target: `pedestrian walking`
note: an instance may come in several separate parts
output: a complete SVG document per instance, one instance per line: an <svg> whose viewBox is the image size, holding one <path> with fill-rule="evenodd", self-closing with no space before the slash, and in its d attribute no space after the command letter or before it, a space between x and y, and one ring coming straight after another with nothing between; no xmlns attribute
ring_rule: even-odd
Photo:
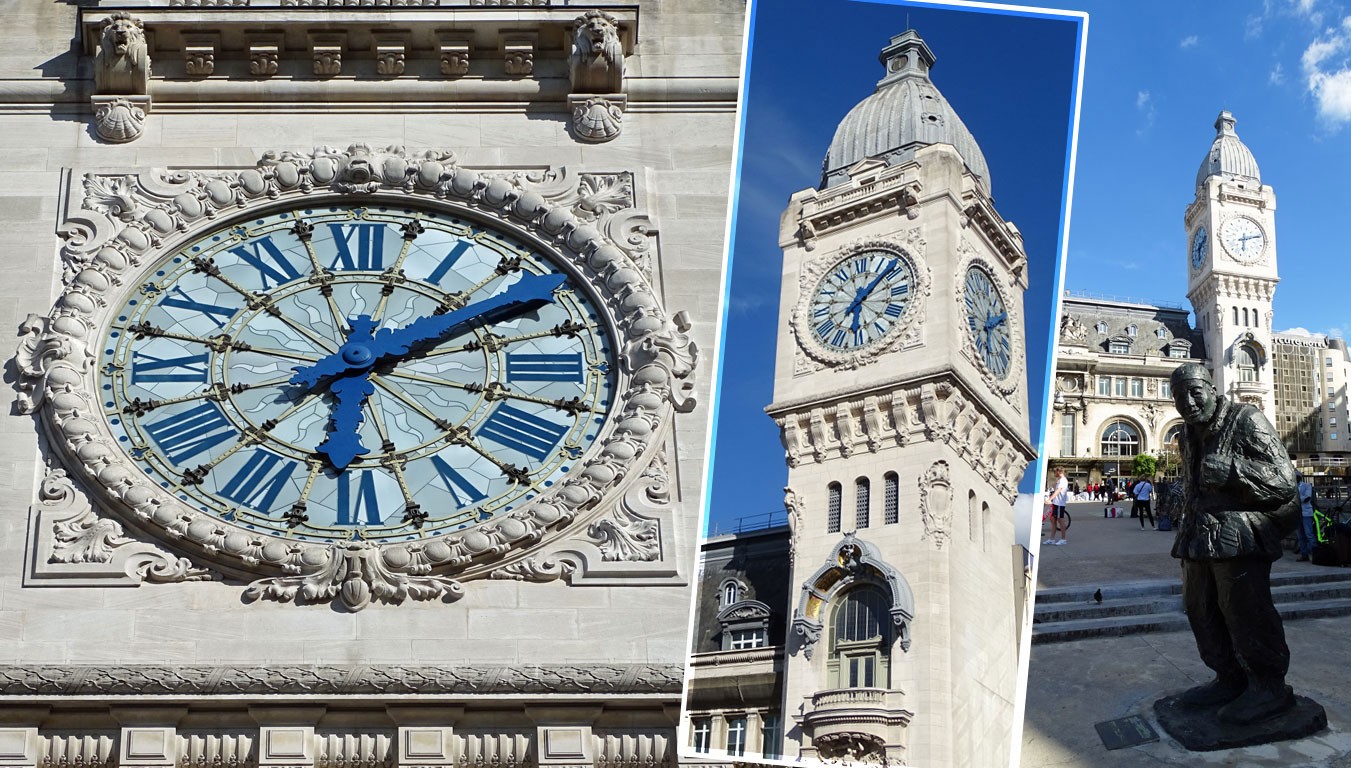
<svg viewBox="0 0 1351 768"><path fill-rule="evenodd" d="M1297 561L1310 561L1315 540L1314 525L1314 490L1312 484L1300 473L1296 472L1298 495L1301 507L1301 526L1296 529L1299 555Z"/></svg>
<svg viewBox="0 0 1351 768"><path fill-rule="evenodd" d="M1145 516L1148 516L1151 529L1156 529L1156 524L1151 507L1151 499L1153 487L1147 478L1141 478L1133 487L1132 491L1134 498L1132 516L1139 516L1141 530L1144 529Z"/></svg>
<svg viewBox="0 0 1351 768"><path fill-rule="evenodd" d="M1067 530L1068 526L1067 507L1069 493L1068 488L1068 483L1062 468L1055 468L1056 484L1050 494L1052 531L1050 539L1044 540L1043 544L1062 546L1066 544Z"/></svg>

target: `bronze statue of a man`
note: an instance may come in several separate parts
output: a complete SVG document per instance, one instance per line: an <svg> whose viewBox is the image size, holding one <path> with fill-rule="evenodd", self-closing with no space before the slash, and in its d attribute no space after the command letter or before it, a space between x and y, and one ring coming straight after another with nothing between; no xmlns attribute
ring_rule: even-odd
<svg viewBox="0 0 1351 768"><path fill-rule="evenodd" d="M1288 453L1269 421L1255 407L1230 401L1217 393L1209 372L1199 364L1185 364L1171 374L1172 395L1185 424L1179 441L1182 463L1182 517L1171 554L1182 560L1183 602L1203 662L1217 674L1214 680L1178 695L1177 702L1190 707L1220 707L1217 718L1224 723L1246 725L1270 718L1295 706L1295 696L1285 680L1290 658L1280 616L1273 604L1270 587L1271 563L1282 556L1281 542L1300 522L1294 468Z"/></svg>

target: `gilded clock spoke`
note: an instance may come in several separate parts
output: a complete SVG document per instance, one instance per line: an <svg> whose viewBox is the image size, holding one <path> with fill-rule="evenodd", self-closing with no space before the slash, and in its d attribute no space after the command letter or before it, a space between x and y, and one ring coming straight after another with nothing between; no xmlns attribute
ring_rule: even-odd
<svg viewBox="0 0 1351 768"><path fill-rule="evenodd" d="M217 402L225 402L233 395L241 394L249 390L286 384L288 377L250 383L239 383L227 385L219 381L204 391L172 398L141 400L138 396L121 409L122 413L137 416L142 416L155 409L177 404L207 399Z"/></svg>
<svg viewBox="0 0 1351 768"><path fill-rule="evenodd" d="M509 345L525 341L547 337L575 337L583 331L592 331L598 328L598 324L570 321L553 326L548 330L505 336L498 336L488 332L483 339L476 339L465 344L435 349L423 355L420 359L428 359L449 354L486 349L491 352L496 352Z"/></svg>
<svg viewBox="0 0 1351 768"><path fill-rule="evenodd" d="M403 265L414 242L419 235L426 231L419 218L410 219L401 226L401 233L403 242L398 255L394 264L383 272L379 279L384 283L381 290L381 295L376 307L371 313L372 320L378 325L386 309L390 297L398 285L408 282L403 273Z"/></svg>
<svg viewBox="0 0 1351 768"><path fill-rule="evenodd" d="M302 243L311 265L310 283L318 286L319 292L325 299L336 330L343 335L349 331L347 323L334 298L332 284L335 280L333 273L323 267L312 242L314 225L306 221L297 219L293 232Z"/></svg>
<svg viewBox="0 0 1351 768"><path fill-rule="evenodd" d="M249 310L256 311L260 309L279 320L296 332L306 337L319 348L331 353L338 349L332 340L324 338L280 311L273 302L270 296L249 291L223 274L210 258L195 257L191 261L196 271L209 275L239 294L245 301Z"/></svg>
<svg viewBox="0 0 1351 768"><path fill-rule="evenodd" d="M468 429L462 426L456 426L432 413L391 386L376 374L370 374L371 381L400 401L448 433L446 439L454 444L466 446L495 465L506 477L519 484L529 484L529 472L525 469L516 466L500 459L479 445L472 438Z"/></svg>
<svg viewBox="0 0 1351 768"><path fill-rule="evenodd" d="M137 339L152 338L164 338L200 344L220 354L228 350L240 352L250 352L307 362L316 362L321 358L317 355L313 355L286 350L256 346L249 343L237 340L227 334L205 337L169 331L144 321L126 326L126 331L134 335Z"/></svg>
<svg viewBox="0 0 1351 768"><path fill-rule="evenodd" d="M182 480L185 485L200 485L211 470L243 448L264 443L268 438L268 433L280 423L308 404L313 399L312 395L306 394L297 400L292 406L276 417L265 421L256 427L247 427L241 439L237 440L233 445L220 455L205 463L186 470L182 474Z"/></svg>
<svg viewBox="0 0 1351 768"><path fill-rule="evenodd" d="M283 518L289 528L295 528L308 522L309 518L306 513L309 505L309 498L313 490L314 485L323 468L323 463L314 459L306 459L308 471L298 499L291 507Z"/></svg>
<svg viewBox="0 0 1351 768"><path fill-rule="evenodd" d="M387 456L381 461L381 465L390 471L394 476L405 502L405 512L401 522L410 524L420 530L429 515L421 509L421 505L416 501L404 475L404 460L395 456Z"/></svg>
<svg viewBox="0 0 1351 768"><path fill-rule="evenodd" d="M376 393L372 393L362 406L370 415L382 444L381 449L385 454L392 454L396 449L395 445L391 439L384 422L383 409L376 406Z"/></svg>
<svg viewBox="0 0 1351 768"><path fill-rule="evenodd" d="M465 290L446 294L435 312L441 314L466 306L474 295L483 288L498 279L521 269L523 258L517 254L512 256L503 256L496 267L485 277Z"/></svg>

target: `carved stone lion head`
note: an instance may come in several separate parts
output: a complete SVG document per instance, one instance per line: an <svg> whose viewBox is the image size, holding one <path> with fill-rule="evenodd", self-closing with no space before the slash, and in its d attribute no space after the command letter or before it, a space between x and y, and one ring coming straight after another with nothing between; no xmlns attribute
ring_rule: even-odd
<svg viewBox="0 0 1351 768"><path fill-rule="evenodd" d="M592 10L577 19L574 46L575 50L586 57L603 56L612 63L622 57L622 49L619 39L617 19L599 10Z"/></svg>
<svg viewBox="0 0 1351 768"><path fill-rule="evenodd" d="M125 56L135 47L144 47L146 43L142 22L123 12L117 12L106 18L103 22L100 45L105 55Z"/></svg>

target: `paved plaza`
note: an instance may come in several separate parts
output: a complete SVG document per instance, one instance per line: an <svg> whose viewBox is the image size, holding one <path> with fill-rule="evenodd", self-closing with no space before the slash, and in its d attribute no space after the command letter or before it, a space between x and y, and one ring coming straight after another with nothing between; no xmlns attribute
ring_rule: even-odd
<svg viewBox="0 0 1351 768"><path fill-rule="evenodd" d="M1201 663L1190 631L1156 633L1032 645L1021 763L1022 768L1131 768L1154 765L1351 768L1351 616L1291 621L1285 624L1292 660L1288 682L1300 693L1319 701L1327 711L1330 727L1318 736L1291 742L1206 753L1190 753L1160 731L1152 711L1152 702L1163 694L1209 680L1213 674ZM1130 518L1103 519L1101 503L1074 503L1070 508L1073 521L1066 546L1041 545L1038 588L1084 586L1086 602L1097 588L1123 582L1180 578L1177 563L1168 553L1173 534L1140 529L1138 521ZM1161 734L1159 741L1112 751L1106 750L1093 724L1139 714ZM1323 570L1288 555L1274 565L1273 572ZM1044 527L1040 540L1048 538L1049 527Z"/></svg>

